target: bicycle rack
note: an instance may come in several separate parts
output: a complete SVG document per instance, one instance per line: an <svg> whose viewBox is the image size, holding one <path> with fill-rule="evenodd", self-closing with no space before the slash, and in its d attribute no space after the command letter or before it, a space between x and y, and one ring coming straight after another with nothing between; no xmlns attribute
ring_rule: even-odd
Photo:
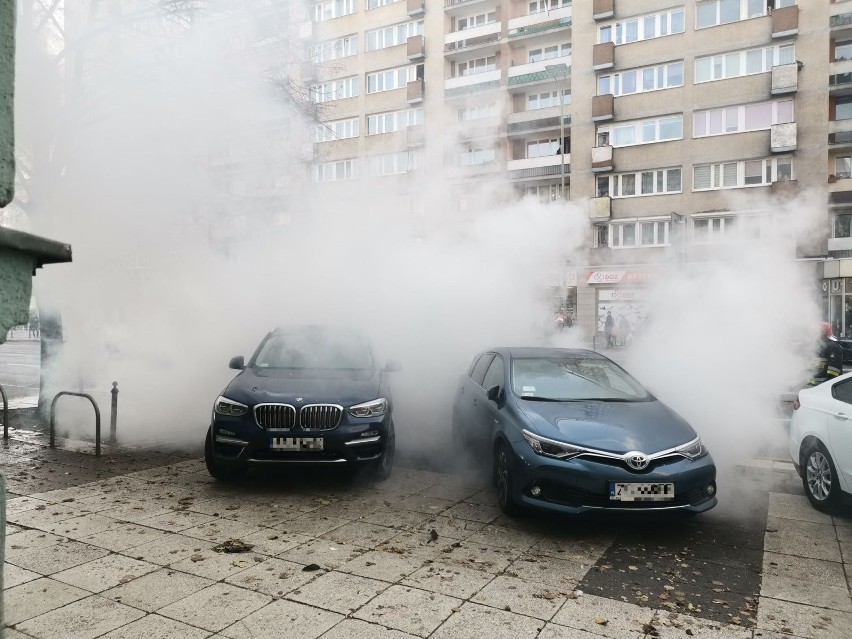
<svg viewBox="0 0 852 639"><path fill-rule="evenodd" d="M0 384L0 395L2 395L3 407L3 439L7 441L9 437L8 430L8 400L5 391Z"/></svg>
<svg viewBox="0 0 852 639"><path fill-rule="evenodd" d="M58 393L51 402L49 431L49 446L55 449L55 408L57 401L61 396L66 395L86 398L90 401L95 411L96 423L96 456L101 456L101 422L100 411L96 401L91 395L84 393L64 391Z"/></svg>

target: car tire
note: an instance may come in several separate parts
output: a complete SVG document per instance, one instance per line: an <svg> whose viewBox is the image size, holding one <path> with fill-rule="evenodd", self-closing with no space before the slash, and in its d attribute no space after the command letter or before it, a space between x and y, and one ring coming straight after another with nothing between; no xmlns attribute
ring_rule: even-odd
<svg viewBox="0 0 852 639"><path fill-rule="evenodd" d="M818 441L809 444L802 450L802 481L805 495L815 509L825 512L832 512L841 499L839 481L835 465L828 451L822 443Z"/></svg>
<svg viewBox="0 0 852 639"><path fill-rule="evenodd" d="M379 460L376 461L372 473L374 479L378 481L384 481L388 479L392 472L395 455L395 429L392 421L388 428L388 433L384 452Z"/></svg>
<svg viewBox="0 0 852 639"><path fill-rule="evenodd" d="M235 465L225 465L218 462L213 458L212 441L212 428L208 430L205 442L205 463L210 475L220 481L232 481L240 478L245 475L247 470L245 466Z"/></svg>
<svg viewBox="0 0 852 639"><path fill-rule="evenodd" d="M494 473L498 499L498 504L504 514L511 516L515 516L521 514L521 509L514 498L514 473L512 469L512 455L505 443L501 442L495 447L494 460Z"/></svg>

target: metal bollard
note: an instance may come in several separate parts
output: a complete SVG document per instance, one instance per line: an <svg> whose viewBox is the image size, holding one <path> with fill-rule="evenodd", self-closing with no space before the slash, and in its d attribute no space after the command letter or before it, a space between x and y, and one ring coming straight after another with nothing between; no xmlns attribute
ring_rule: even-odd
<svg viewBox="0 0 852 639"><path fill-rule="evenodd" d="M3 439L7 441L9 437L8 430L8 400L5 391L0 384L0 395L2 396L3 408Z"/></svg>
<svg viewBox="0 0 852 639"><path fill-rule="evenodd" d="M117 382L112 382L111 399L110 430L109 442L114 444L117 440L116 430L117 432L117 404L119 391Z"/></svg>

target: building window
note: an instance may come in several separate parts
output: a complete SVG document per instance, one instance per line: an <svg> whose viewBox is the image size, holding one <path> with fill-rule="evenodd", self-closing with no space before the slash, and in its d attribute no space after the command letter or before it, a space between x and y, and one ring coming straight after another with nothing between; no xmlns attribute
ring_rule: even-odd
<svg viewBox="0 0 852 639"><path fill-rule="evenodd" d="M381 92L404 88L408 82L416 79L416 67L400 67L367 74L367 94L371 94Z"/></svg>
<svg viewBox="0 0 852 639"><path fill-rule="evenodd" d="M646 40L685 32L684 9L680 8L672 10L648 15L599 26L598 39L600 43L613 42L616 46L632 42Z"/></svg>
<svg viewBox="0 0 852 639"><path fill-rule="evenodd" d="M670 220L645 220L641 221L610 223L607 240L612 248L629 248L663 246L669 245L669 234Z"/></svg>
<svg viewBox="0 0 852 639"><path fill-rule="evenodd" d="M366 51L372 51L405 44L410 36L423 35L423 20L403 23L372 30L366 31Z"/></svg>
<svg viewBox="0 0 852 639"><path fill-rule="evenodd" d="M459 166L472 166L488 164L494 161L496 157L495 149L471 149L459 154Z"/></svg>
<svg viewBox="0 0 852 639"><path fill-rule="evenodd" d="M696 29L706 28L766 15L767 4L766 0L706 0L697 4L696 11Z"/></svg>
<svg viewBox="0 0 852 639"><path fill-rule="evenodd" d="M560 148L560 140L557 138L547 138L549 139L544 139L526 142L526 159L539 157L552 156L557 154Z"/></svg>
<svg viewBox="0 0 852 639"><path fill-rule="evenodd" d="M390 112L367 115L366 120L366 136L395 132L402 130L408 127L423 124L423 109L419 108Z"/></svg>
<svg viewBox="0 0 852 639"><path fill-rule="evenodd" d="M852 119L852 96L842 96L837 98L836 97L835 110L835 120L841 120Z"/></svg>
<svg viewBox="0 0 852 639"><path fill-rule="evenodd" d="M569 7L573 4L571 0L534 0L529 3L528 15L532 15L553 10L558 8Z"/></svg>
<svg viewBox="0 0 852 639"><path fill-rule="evenodd" d="M458 72L456 77L473 75L492 71L496 70L496 56L486 56L488 57L479 58L459 63L458 66Z"/></svg>
<svg viewBox="0 0 852 639"><path fill-rule="evenodd" d="M847 40L845 41L839 41L835 43L834 52L834 61L843 61L852 59L852 41Z"/></svg>
<svg viewBox="0 0 852 639"><path fill-rule="evenodd" d="M408 172L419 168L420 164L420 151L403 151L399 152L378 155L370 158L370 171L372 176L376 177L400 174Z"/></svg>
<svg viewBox="0 0 852 639"><path fill-rule="evenodd" d="M311 95L314 101L318 103L328 102L359 96L359 77L351 77L310 86Z"/></svg>
<svg viewBox="0 0 852 639"><path fill-rule="evenodd" d="M551 184L549 185L528 186L523 189L522 196L531 197L536 199L542 203L547 203L559 200L561 199L561 184Z"/></svg>
<svg viewBox="0 0 852 639"><path fill-rule="evenodd" d="M852 178L852 156L835 157L835 176L839 179L847 179Z"/></svg>
<svg viewBox="0 0 852 639"><path fill-rule="evenodd" d="M847 238L852 237L852 213L842 213L834 215L834 238Z"/></svg>
<svg viewBox="0 0 852 639"><path fill-rule="evenodd" d="M557 58L571 55L572 49L570 43L563 43L541 48L531 49L528 52L528 63L538 62L544 60Z"/></svg>
<svg viewBox="0 0 852 639"><path fill-rule="evenodd" d="M395 3L402 0L367 0L367 9L373 9L378 7L387 5Z"/></svg>
<svg viewBox="0 0 852 639"><path fill-rule="evenodd" d="M656 119L625 123L598 128L597 134L600 146L600 141L605 133L610 144L615 147L620 147L682 139L683 129L683 115L677 115Z"/></svg>
<svg viewBox="0 0 852 639"><path fill-rule="evenodd" d="M327 41L310 48L309 56L311 61L317 63L333 60L357 54L358 50L358 38L357 34L347 36Z"/></svg>
<svg viewBox="0 0 852 639"><path fill-rule="evenodd" d="M617 73L599 76L598 81L598 95L611 94L617 96L653 91L683 86L684 66L682 61L661 65L623 71Z"/></svg>
<svg viewBox="0 0 852 639"><path fill-rule="evenodd" d="M736 227L734 217L708 217L706 218L698 218L693 220L693 240L697 243L718 243L730 240L734 238L734 234Z"/></svg>
<svg viewBox="0 0 852 639"><path fill-rule="evenodd" d="M714 190L768 185L775 181L793 180L792 159L788 157L781 158L771 158L714 164L698 165L694 166L693 191Z"/></svg>
<svg viewBox="0 0 852 639"><path fill-rule="evenodd" d="M497 102L485 105L481 105L469 106L458 109L458 121L462 122L482 119L496 117L499 113Z"/></svg>
<svg viewBox="0 0 852 639"><path fill-rule="evenodd" d="M793 99L786 99L777 101L735 106L701 111L695 111L694 116L693 137L700 137L769 129L774 124L793 122Z"/></svg>
<svg viewBox="0 0 852 639"><path fill-rule="evenodd" d="M349 180L356 178L356 160L352 159L332 161L313 165L312 170L313 182L331 182Z"/></svg>
<svg viewBox="0 0 852 639"><path fill-rule="evenodd" d="M682 168L677 168L651 170L632 173L613 174L605 176L597 176L597 197L609 196L614 199L632 197L680 193L682 189Z"/></svg>
<svg viewBox="0 0 852 639"><path fill-rule="evenodd" d="M358 9L357 0L331 0L319 3L313 6L313 20L316 22L321 22L347 15L355 13Z"/></svg>
<svg viewBox="0 0 852 639"><path fill-rule="evenodd" d="M314 142L324 142L359 137L359 118L356 118L320 123L315 126L314 133Z"/></svg>
<svg viewBox="0 0 852 639"><path fill-rule="evenodd" d="M785 64L791 64L795 62L795 44L786 44L695 58L695 82L699 83L713 81L754 74L770 72L773 66Z"/></svg>
<svg viewBox="0 0 852 639"><path fill-rule="evenodd" d="M595 247L609 247L609 225L600 224L595 226L595 234L594 239L595 243Z"/></svg>
<svg viewBox="0 0 852 639"><path fill-rule="evenodd" d="M549 91L541 93L527 94L527 111L541 109L560 105L560 92L562 97L561 104L566 105L571 105L571 93L568 89L560 91Z"/></svg>
<svg viewBox="0 0 852 639"><path fill-rule="evenodd" d="M496 22L496 11L492 11L487 13L479 14L458 19L456 26L456 31L461 31Z"/></svg>

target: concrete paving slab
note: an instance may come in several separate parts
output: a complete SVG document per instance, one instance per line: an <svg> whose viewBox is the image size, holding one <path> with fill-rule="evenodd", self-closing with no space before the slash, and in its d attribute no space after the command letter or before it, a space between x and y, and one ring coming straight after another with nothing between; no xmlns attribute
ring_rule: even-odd
<svg viewBox="0 0 852 639"><path fill-rule="evenodd" d="M157 565L137 560L117 554L111 554L80 565L73 568L56 573L52 577L57 580L96 593L133 580L158 569Z"/></svg>
<svg viewBox="0 0 852 639"><path fill-rule="evenodd" d="M839 610L852 613L852 602L850 598L843 563L811 559L804 561L799 557L774 553L765 553L760 595L767 597Z"/></svg>
<svg viewBox="0 0 852 639"><path fill-rule="evenodd" d="M367 549L372 549L397 535L399 531L395 529L360 521L355 521L343 525L320 536L333 541Z"/></svg>
<svg viewBox="0 0 852 639"><path fill-rule="evenodd" d="M78 517L88 513L87 509L64 504L55 504L43 507L39 506L33 509L24 511L14 514L8 516L8 520L14 523L27 528L34 528L45 530L57 523L74 517Z"/></svg>
<svg viewBox="0 0 852 639"><path fill-rule="evenodd" d="M305 535L297 534L291 534L279 532L273 529L263 529L253 534L242 536L242 541L253 546L252 553L270 556L277 556L306 543L310 542L313 538Z"/></svg>
<svg viewBox="0 0 852 639"><path fill-rule="evenodd" d="M527 581L514 577L498 575L471 598L473 602L499 609L509 611L547 621L553 617L571 593L570 588L560 590L552 586Z"/></svg>
<svg viewBox="0 0 852 639"><path fill-rule="evenodd" d="M200 551L210 545L200 540L175 533L166 533L165 536L152 541L128 548L121 553L140 560L164 566L183 560Z"/></svg>
<svg viewBox="0 0 852 639"><path fill-rule="evenodd" d="M276 598L280 598L322 575L325 571L304 571L305 566L298 563L272 558L249 567L227 578L226 582L243 588L256 591Z"/></svg>
<svg viewBox="0 0 852 639"><path fill-rule="evenodd" d="M724 624L707 620L669 612L659 612L651 623L647 636L659 637L661 639L683 639L686 635L696 639L752 639L753 629L730 624Z"/></svg>
<svg viewBox="0 0 852 639"><path fill-rule="evenodd" d="M329 570L336 569L364 553L364 548L322 539L315 539L291 549L279 555L279 558L303 564L317 564Z"/></svg>
<svg viewBox="0 0 852 639"><path fill-rule="evenodd" d="M490 523L497 519L502 513L496 503L492 502L485 504L474 503L465 501L454 505L442 512L443 515L460 519L484 523Z"/></svg>
<svg viewBox="0 0 852 639"><path fill-rule="evenodd" d="M350 523L350 520L341 518L318 514L311 512L285 522L276 528L288 533L295 533L312 536L320 536L344 525Z"/></svg>
<svg viewBox="0 0 852 639"><path fill-rule="evenodd" d="M37 548L44 548L61 542L64 538L61 536L35 529L31 529L13 534L9 534L6 538L6 543L7 557L14 554L14 551L19 551Z"/></svg>
<svg viewBox="0 0 852 639"><path fill-rule="evenodd" d="M430 521L430 516L416 511L381 509L365 515L361 519L366 522L394 529L398 531L412 531L423 527L424 523Z"/></svg>
<svg viewBox="0 0 852 639"><path fill-rule="evenodd" d="M423 566L403 580L401 584L462 599L468 599L485 586L495 577L492 573L456 565L434 562Z"/></svg>
<svg viewBox="0 0 852 639"><path fill-rule="evenodd" d="M39 578L4 590L4 622L9 625L15 625L23 621L40 615L90 595L88 591L48 578Z"/></svg>
<svg viewBox="0 0 852 639"><path fill-rule="evenodd" d="M161 568L155 572L150 573L102 592L100 596L149 612L155 611L212 585L213 581L185 573Z"/></svg>
<svg viewBox="0 0 852 639"><path fill-rule="evenodd" d="M186 510L170 510L162 514L144 519L144 525L151 528L171 532L180 532L213 521L215 518L211 516Z"/></svg>
<svg viewBox="0 0 852 639"><path fill-rule="evenodd" d="M164 542L169 538L169 533L137 524L127 522L115 521L108 529L84 537L79 541L115 552L121 552L137 546L154 542Z"/></svg>
<svg viewBox="0 0 852 639"><path fill-rule="evenodd" d="M469 543L511 549L523 552L540 543L542 537L541 533L487 524L484 528L466 538Z"/></svg>
<svg viewBox="0 0 852 639"><path fill-rule="evenodd" d="M286 628L287 635L302 639L315 639L331 628L343 619L343 615L307 606L293 601L277 600L263 608L250 614L222 631L221 635L234 639L280 639L282 628Z"/></svg>
<svg viewBox="0 0 852 639"><path fill-rule="evenodd" d="M792 495L781 493L771 492L769 495L769 505L768 516L775 518L783 518L823 524L832 524L832 517L815 509L810 503L804 495Z"/></svg>
<svg viewBox="0 0 852 639"><path fill-rule="evenodd" d="M389 583L381 581L335 571L323 574L288 595L286 598L302 603L345 615L352 613L389 587Z"/></svg>
<svg viewBox="0 0 852 639"><path fill-rule="evenodd" d="M462 600L423 590L397 585L393 585L353 614L355 618L375 623L421 637L427 637L433 632L455 611L461 608Z"/></svg>
<svg viewBox="0 0 852 639"><path fill-rule="evenodd" d="M595 635L590 635L590 633L574 628L548 623L540 633L537 639L593 639ZM644 633L626 633L618 639L641 639L646 636Z"/></svg>
<svg viewBox="0 0 852 639"><path fill-rule="evenodd" d="M567 626L595 634L619 639L623 636L633 633L642 633L644 627L652 621L655 611L652 609L617 600L585 594L576 597L568 598L556 614L551 620L552 623Z"/></svg>
<svg viewBox="0 0 852 639"><path fill-rule="evenodd" d="M757 629L771 631L789 635L793 635L807 639L848 639L852 634L852 614L777 600L769 597L761 597L758 608Z"/></svg>
<svg viewBox="0 0 852 639"><path fill-rule="evenodd" d="M218 517L206 523L181 531L182 535L199 539L209 543L217 544L234 539L240 539L244 536L250 535L261 531L262 529L257 526L223 518Z"/></svg>
<svg viewBox="0 0 852 639"><path fill-rule="evenodd" d="M188 558L169 564L172 569L207 578L216 581L221 581L267 560L265 556L252 553L222 553L213 551L208 541L207 547L195 553Z"/></svg>
<svg viewBox="0 0 852 639"><path fill-rule="evenodd" d="M477 493L480 492L480 488L473 486L458 485L442 483L446 476L440 474L437 478L438 482L421 491L419 494L425 497L433 497L456 502L463 501Z"/></svg>
<svg viewBox="0 0 852 639"><path fill-rule="evenodd" d="M415 636L396 630L386 628L378 625L355 619L345 619L321 636L324 639L414 639Z"/></svg>
<svg viewBox="0 0 852 639"><path fill-rule="evenodd" d="M58 535L76 540L80 540L86 537L106 530L114 523L113 519L96 514L91 513L58 522L51 526L47 526L43 529Z"/></svg>
<svg viewBox="0 0 852 639"><path fill-rule="evenodd" d="M549 558L543 559L527 554L512 562L505 572L507 576L512 576L535 583L542 583L554 587L560 592L573 590L576 585L592 566L562 559Z"/></svg>
<svg viewBox="0 0 852 639"><path fill-rule="evenodd" d="M18 624L19 631L41 639L66 639L70 637L77 639L94 639L144 616L144 612L116 602L96 596L91 596Z"/></svg>
<svg viewBox="0 0 852 639"><path fill-rule="evenodd" d="M456 502L449 500L417 494L403 496L393 501L389 501L387 505L390 508L419 512L431 515L438 515L443 513L448 509L452 507Z"/></svg>
<svg viewBox="0 0 852 639"><path fill-rule="evenodd" d="M4 563L3 570L3 581L4 589L8 589L21 584L40 578L40 574L30 571L8 563Z"/></svg>
<svg viewBox="0 0 852 639"><path fill-rule="evenodd" d="M41 506L46 508L49 503L45 500L30 496L10 498L6 505L7 511L7 519L11 519L15 515L31 510L33 510Z"/></svg>
<svg viewBox="0 0 852 639"><path fill-rule="evenodd" d="M76 541L65 540L59 543L41 548L34 548L17 551L8 551L6 558L8 562L43 575L50 575L99 558L109 554L107 550Z"/></svg>
<svg viewBox="0 0 852 639"><path fill-rule="evenodd" d="M490 547L465 540L451 544L449 548L442 550L442 554L438 560L492 573L500 573L507 569L511 563L520 556L521 550L508 548Z"/></svg>
<svg viewBox="0 0 852 639"><path fill-rule="evenodd" d="M148 500L142 502L137 499L125 504L123 504L110 509L99 511L100 515L120 521L142 524L146 519L171 513L173 509L168 506Z"/></svg>
<svg viewBox="0 0 852 639"><path fill-rule="evenodd" d="M418 525L414 526L411 532L417 533L424 536L429 535L425 539L431 538L431 531L435 530L440 539L450 539L454 541L458 541L466 539L477 532L483 529L487 524L481 522L477 522L449 517L442 515L428 515L424 521Z"/></svg>
<svg viewBox="0 0 852 639"><path fill-rule="evenodd" d="M342 572L393 583L397 582L420 568L424 564L424 560L404 554L378 550L366 552L339 566L338 570Z"/></svg>
<svg viewBox="0 0 852 639"><path fill-rule="evenodd" d="M583 563L594 564L610 546L615 539L615 535L608 531L600 531L589 535L582 533L550 533L530 548L527 554L539 557L543 556Z"/></svg>
<svg viewBox="0 0 852 639"><path fill-rule="evenodd" d="M765 551L774 552L821 560L836 561L841 561L840 549L836 540L836 531L834 526L786 519L768 518L765 536L764 547Z"/></svg>
<svg viewBox="0 0 852 639"><path fill-rule="evenodd" d="M483 630L490 639L534 639L544 626L544 622L536 619L489 607L467 602L431 635L430 639L480 639L483 635Z"/></svg>
<svg viewBox="0 0 852 639"><path fill-rule="evenodd" d="M270 596L241 588L228 584L217 583L166 606L158 610L160 615L214 632L219 632L268 604L272 600Z"/></svg>
<svg viewBox="0 0 852 639"><path fill-rule="evenodd" d="M102 635L100 639L205 639L210 636L210 632L158 615L152 614Z"/></svg>

